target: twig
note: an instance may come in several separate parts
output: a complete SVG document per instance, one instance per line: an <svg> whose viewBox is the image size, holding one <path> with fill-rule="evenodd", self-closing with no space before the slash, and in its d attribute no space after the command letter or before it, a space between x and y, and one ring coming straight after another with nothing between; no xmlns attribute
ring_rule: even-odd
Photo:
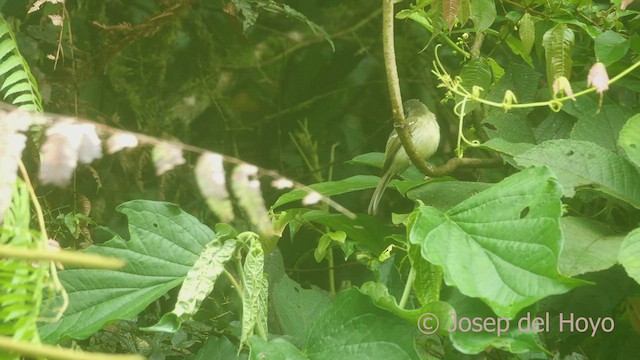
<svg viewBox="0 0 640 360"><path fill-rule="evenodd" d="M498 158L452 158L443 165L436 168L431 168L429 176L436 177L441 177L447 175L451 173L460 167L469 168L486 168L497 167L502 165L503 161Z"/></svg>

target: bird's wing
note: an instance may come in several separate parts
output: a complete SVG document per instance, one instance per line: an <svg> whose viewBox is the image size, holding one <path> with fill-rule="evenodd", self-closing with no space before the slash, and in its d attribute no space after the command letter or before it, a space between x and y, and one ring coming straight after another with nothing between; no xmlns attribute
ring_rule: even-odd
<svg viewBox="0 0 640 360"><path fill-rule="evenodd" d="M382 171L384 173L391 165L396 154L401 147L401 143L399 139L397 131L396 132L395 127L390 134L387 142L385 150L385 154ZM416 126L415 121L412 121L409 117L406 121L408 128L410 134L412 134L414 127Z"/></svg>

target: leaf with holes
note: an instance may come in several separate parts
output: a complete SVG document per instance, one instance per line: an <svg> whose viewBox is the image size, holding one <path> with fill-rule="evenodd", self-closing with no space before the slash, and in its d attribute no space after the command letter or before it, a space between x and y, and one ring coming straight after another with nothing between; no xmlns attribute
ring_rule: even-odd
<svg viewBox="0 0 640 360"><path fill-rule="evenodd" d="M143 328L143 330L173 333L177 332L180 328L183 322L190 319L199 310L202 303L207 296L211 293L218 278L224 271L225 263L231 259L236 249L238 242L234 239L229 239L223 242L215 239L204 247L198 259L188 273L177 296L176 304L174 308L170 313L166 313L155 325L149 327Z"/></svg>
<svg viewBox="0 0 640 360"><path fill-rule="evenodd" d="M583 190L607 195L628 203L636 208L640 208L640 174L626 159L591 142L561 139L548 141L534 147L514 157L516 163L521 167L538 166L545 165L553 170L564 189L564 196L573 197L576 191Z"/></svg>
<svg viewBox="0 0 640 360"><path fill-rule="evenodd" d="M523 308L551 295L564 293L579 285L580 281L564 277L557 272L557 261L561 248L561 232L559 222L561 211L561 187L548 168L538 167L525 170L509 177L492 187L464 201L445 212L426 206L420 207L409 236L412 243L420 245L422 256L428 261L443 268L445 282L451 286L455 286L465 295L481 299L499 316L512 318Z"/></svg>
<svg viewBox="0 0 640 360"><path fill-rule="evenodd" d="M268 306L268 281L264 273L264 253L263 248L256 233L244 233L239 236L245 238L244 242L248 245L248 249L243 268L243 287L242 328L240 340L241 345L247 342L250 335L254 333L254 329L257 329L259 334L268 334L267 312Z"/></svg>

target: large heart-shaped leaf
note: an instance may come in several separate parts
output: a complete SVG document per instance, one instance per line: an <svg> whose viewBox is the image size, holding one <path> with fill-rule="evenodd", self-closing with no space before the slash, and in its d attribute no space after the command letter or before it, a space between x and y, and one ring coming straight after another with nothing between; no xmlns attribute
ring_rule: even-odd
<svg viewBox="0 0 640 360"><path fill-rule="evenodd" d="M410 242L422 246L422 255L427 261L443 267L446 283L457 287L465 295L479 298L487 304L500 316L512 318L523 308L549 295L563 293L578 285L579 281L567 278L558 273L557 268L561 244L560 222L562 189L548 168L539 167L525 170L509 177L498 184L464 201L444 213L432 207L421 207L410 231Z"/></svg>

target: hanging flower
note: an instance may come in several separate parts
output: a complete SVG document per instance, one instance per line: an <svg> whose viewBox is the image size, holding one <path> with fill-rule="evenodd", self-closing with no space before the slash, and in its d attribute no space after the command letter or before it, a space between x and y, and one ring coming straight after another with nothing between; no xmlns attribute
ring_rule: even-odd
<svg viewBox="0 0 640 360"><path fill-rule="evenodd" d="M561 77L556 78L553 84L552 89L553 87L554 96L556 96L561 92L565 94L573 100L576 100L573 91L569 82L567 78L563 76L559 76Z"/></svg>
<svg viewBox="0 0 640 360"><path fill-rule="evenodd" d="M609 82L609 78L604 64L600 62L596 62L591 68L589 72L587 81L588 85L595 87L597 92L602 96L603 92L608 89Z"/></svg>

